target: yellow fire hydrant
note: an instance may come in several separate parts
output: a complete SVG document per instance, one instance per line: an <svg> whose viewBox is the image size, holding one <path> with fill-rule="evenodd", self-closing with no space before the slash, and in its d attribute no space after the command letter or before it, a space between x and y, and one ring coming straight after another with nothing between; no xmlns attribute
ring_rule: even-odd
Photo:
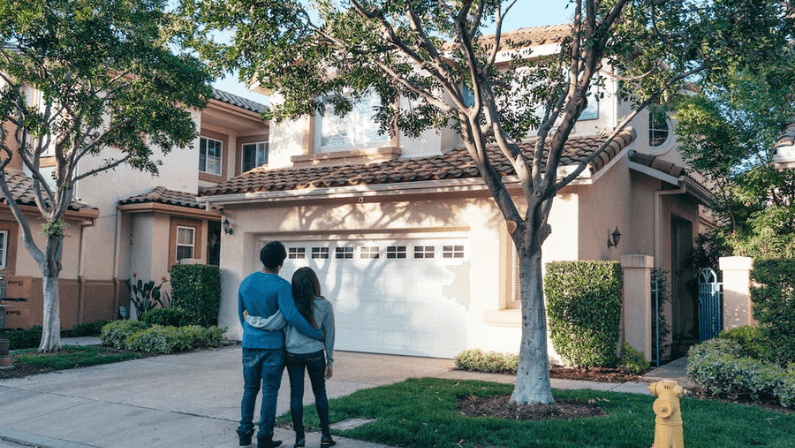
<svg viewBox="0 0 795 448"><path fill-rule="evenodd" d="M652 448L684 448L683 435L683 424L679 398L687 392L673 380L665 380L659 382L650 384L649 387L651 394L658 397L653 404L653 409L656 415L654 442Z"/></svg>

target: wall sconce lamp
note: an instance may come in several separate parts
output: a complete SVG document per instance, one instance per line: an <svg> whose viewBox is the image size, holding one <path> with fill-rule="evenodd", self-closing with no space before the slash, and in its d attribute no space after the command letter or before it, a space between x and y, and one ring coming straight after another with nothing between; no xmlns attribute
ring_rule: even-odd
<svg viewBox="0 0 795 448"><path fill-rule="evenodd" d="M617 226L615 230L612 234L608 234L608 240L607 244L608 248L615 247L617 247L620 241L621 234L618 229Z"/></svg>
<svg viewBox="0 0 795 448"><path fill-rule="evenodd" d="M224 233L228 235L234 234L233 233L233 229L227 217L224 217L224 219L222 223Z"/></svg>

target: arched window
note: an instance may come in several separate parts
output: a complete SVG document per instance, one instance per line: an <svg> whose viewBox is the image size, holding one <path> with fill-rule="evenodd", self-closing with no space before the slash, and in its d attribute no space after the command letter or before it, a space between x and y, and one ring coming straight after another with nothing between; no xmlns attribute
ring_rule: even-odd
<svg viewBox="0 0 795 448"><path fill-rule="evenodd" d="M649 106L649 145L652 147L657 147L662 145L667 141L670 133L669 123L664 108L657 106Z"/></svg>

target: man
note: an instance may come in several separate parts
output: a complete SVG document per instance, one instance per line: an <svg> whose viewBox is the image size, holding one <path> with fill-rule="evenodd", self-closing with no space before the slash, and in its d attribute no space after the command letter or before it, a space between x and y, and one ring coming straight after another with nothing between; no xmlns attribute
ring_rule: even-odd
<svg viewBox="0 0 795 448"><path fill-rule="evenodd" d="M273 431L275 420L277 397L285 364L285 354L284 350L285 338L283 330L269 331L253 327L245 322L243 312L258 316L270 316L280 310L286 321L308 337L318 340L323 340L322 331L312 327L298 311L293 300L290 283L282 278L278 274L287 255L284 245L277 241L266 244L260 252L260 259L264 267L262 271L252 273L241 282L239 289L239 319L243 328L242 354L244 381L244 391L241 406L241 421L237 430L241 447L250 445L254 430L253 417L256 400L261 384L263 389L259 431L257 435L258 448L269 448L281 445L281 441L273 441Z"/></svg>

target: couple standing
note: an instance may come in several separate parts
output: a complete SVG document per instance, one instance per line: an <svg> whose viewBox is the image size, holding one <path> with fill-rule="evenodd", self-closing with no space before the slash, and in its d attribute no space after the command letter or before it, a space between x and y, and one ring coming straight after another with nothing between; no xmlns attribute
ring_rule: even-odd
<svg viewBox="0 0 795 448"><path fill-rule="evenodd" d="M330 436L328 403L324 381L332 375L334 332L334 318L331 304L321 296L320 284L315 273L309 268L299 268L292 277L292 285L278 275L287 255L283 243L276 241L266 244L260 252L260 259L264 267L262 271L253 273L244 279L239 287L238 312L243 329L242 353L244 390L241 406L241 421L237 430L241 446L250 445L254 431L253 418L257 396L262 385L262 403L257 448L269 448L281 445L281 441L273 441L277 396L281 383L283 369L287 366L291 388L291 411L296 438L295 447L305 446L303 414L304 369L308 371L322 430L321 447L330 447L336 443Z"/></svg>

